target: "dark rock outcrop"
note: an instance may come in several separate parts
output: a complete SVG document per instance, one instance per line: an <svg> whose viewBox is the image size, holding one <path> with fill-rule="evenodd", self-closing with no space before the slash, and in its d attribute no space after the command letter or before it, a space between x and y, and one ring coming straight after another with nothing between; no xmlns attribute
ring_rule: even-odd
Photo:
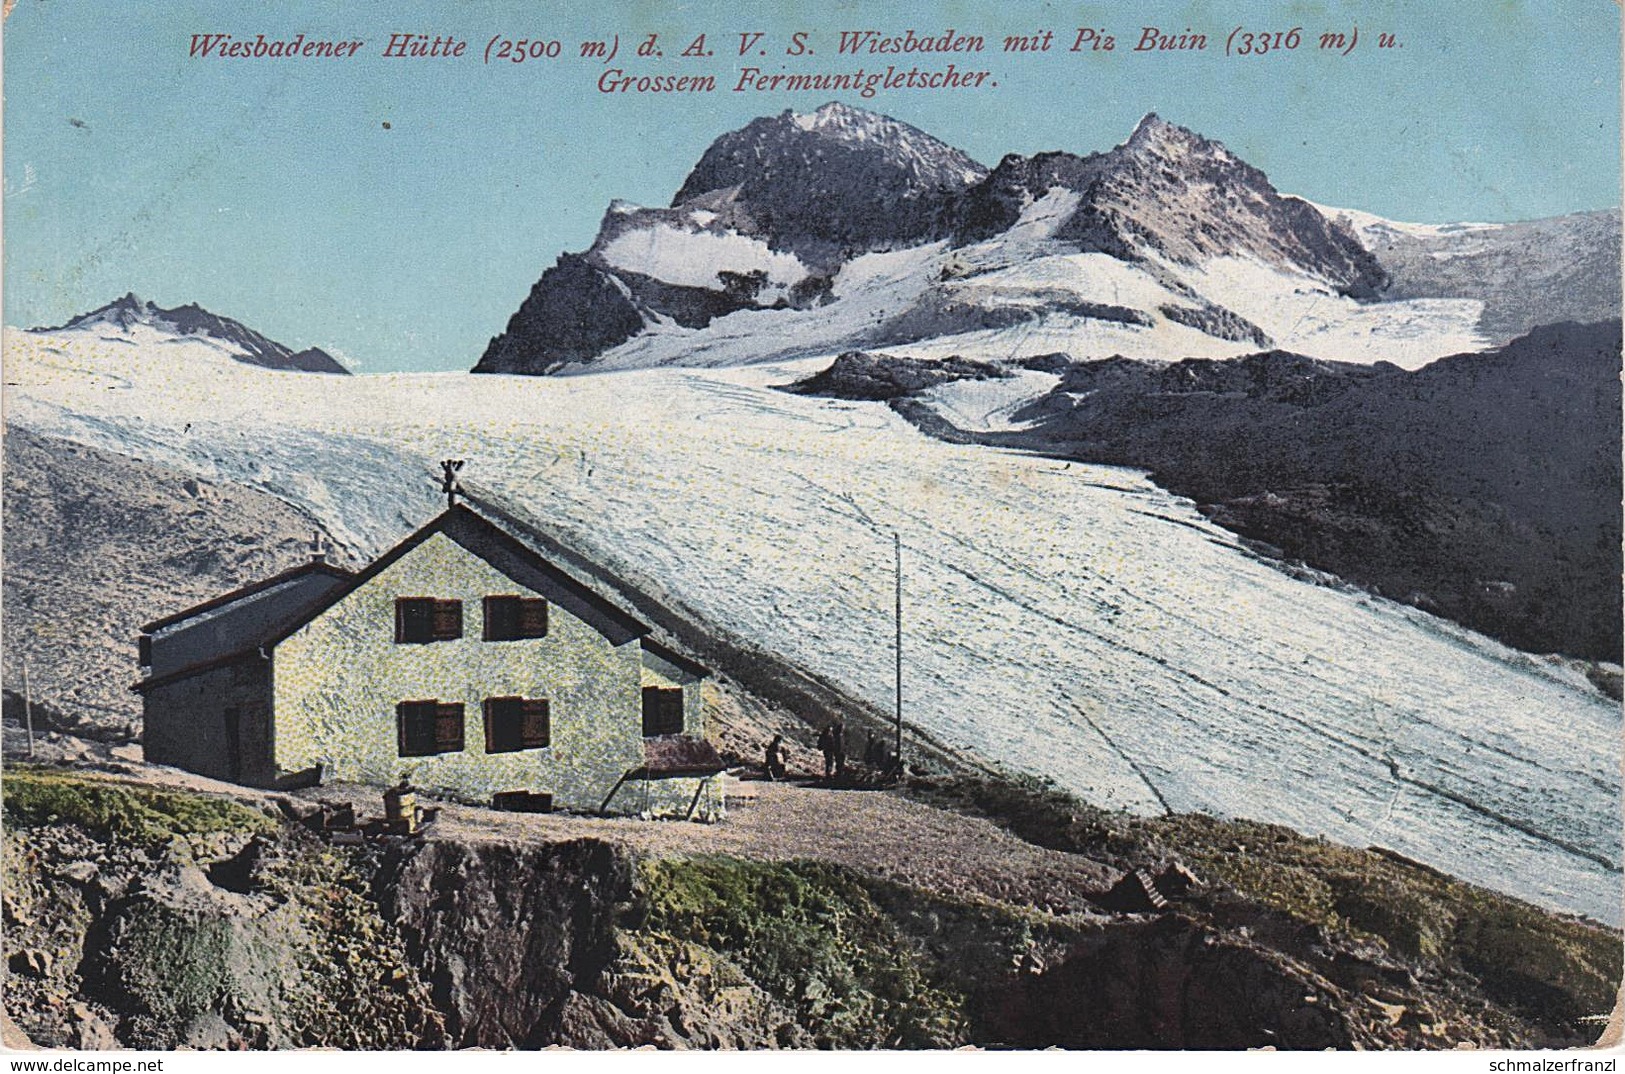
<svg viewBox="0 0 1625 1074"><path fill-rule="evenodd" d="M1054 390L1015 416L1036 423L1029 431L984 437L1092 461L1145 467L1166 487L1212 506L1214 519L1312 565L1434 611L1527 650L1617 662L1621 644L1620 605L1620 323L1547 326L1492 352L1447 357L1415 371L1328 362L1276 350L1229 361L1191 359L1170 364L1117 359L1072 363Z"/></svg>
<svg viewBox="0 0 1625 1074"><path fill-rule="evenodd" d="M713 206L776 248L798 252L807 262L832 267L860 252L912 245L938 237L942 204L986 175L986 169L962 152L903 122L832 102L805 116L789 111L756 120L715 140L689 174L672 204Z"/></svg>
<svg viewBox="0 0 1625 1074"><path fill-rule="evenodd" d="M782 390L796 394L823 396L852 400L883 401L913 395L938 385L964 379L987 379L1008 376L993 365L954 356L938 361L931 361L891 355L851 351L842 354L826 369L786 386Z"/></svg>
<svg viewBox="0 0 1625 1074"><path fill-rule="evenodd" d="M581 256L565 254L541 278L509 322L505 333L493 338L473 372L486 373L546 373L568 363L586 360L626 341L643 328L644 319L618 279Z"/></svg>
<svg viewBox="0 0 1625 1074"><path fill-rule="evenodd" d="M436 842L412 849L387 863L377 883L381 913L399 928L445 1020L449 1042L455 1047L538 1048L557 1041L568 1020L582 1016L566 1008L572 993L591 993L615 952L616 907L630 899L632 874L626 855L606 843L580 840L548 846L516 848L506 846Z"/></svg>
<svg viewBox="0 0 1625 1074"><path fill-rule="evenodd" d="M1185 918L1174 916L1112 927L1076 947L1054 966L1016 979L992 1013L993 1028L1003 1042L1018 1048L1241 1050L1268 1046L1286 1050L1346 1049L1369 1040L1348 1013L1348 997L1307 966L1270 949L1215 932Z"/></svg>

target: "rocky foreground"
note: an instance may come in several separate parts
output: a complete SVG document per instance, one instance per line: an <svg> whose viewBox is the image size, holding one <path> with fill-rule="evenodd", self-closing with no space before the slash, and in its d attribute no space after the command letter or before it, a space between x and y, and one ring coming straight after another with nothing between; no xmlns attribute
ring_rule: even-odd
<svg viewBox="0 0 1625 1074"><path fill-rule="evenodd" d="M741 783L728 820L716 826L508 815L449 805L425 840L338 846L309 827L308 816L338 798L372 809L372 791L333 787L278 800L129 761L98 770L19 766L5 772L6 1014L37 1046L173 1048L727 1047L1412 1048L1564 1046L1594 1039L1621 971L1619 934L1579 919L1558 917L1380 852L1349 849L1273 827L1182 815L1151 820L1098 812L1037 786L966 777L918 778L900 793Z"/></svg>

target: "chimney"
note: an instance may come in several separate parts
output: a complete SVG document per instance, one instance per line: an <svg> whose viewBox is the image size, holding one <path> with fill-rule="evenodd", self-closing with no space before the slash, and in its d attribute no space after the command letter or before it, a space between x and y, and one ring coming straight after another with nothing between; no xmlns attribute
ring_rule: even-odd
<svg viewBox="0 0 1625 1074"><path fill-rule="evenodd" d="M312 534L310 545L310 562L315 563L326 563L330 545L323 539L320 530L315 530Z"/></svg>

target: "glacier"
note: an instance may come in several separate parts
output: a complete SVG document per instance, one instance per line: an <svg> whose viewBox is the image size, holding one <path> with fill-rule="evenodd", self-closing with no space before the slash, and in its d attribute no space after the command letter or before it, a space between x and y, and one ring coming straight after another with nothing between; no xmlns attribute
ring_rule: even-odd
<svg viewBox="0 0 1625 1074"><path fill-rule="evenodd" d="M1541 906L1620 923L1620 711L1565 662L1517 652L1413 608L1283 571L1138 472L930 439L884 406L776 392L827 357L720 368L660 367L553 378L434 373L321 378L249 367L209 344L137 326L125 332L6 333L6 423L269 491L308 510L357 553L379 553L438 510L434 460L467 457L471 481L602 566L727 636L766 647L883 709L892 703L892 534L903 547L905 718L938 740L1008 769L1046 776L1097 805L1143 813L1190 810L1274 822L1357 846L1378 845ZM996 423L1012 401L993 386L957 402ZM889 270L923 255L916 251L870 262L879 291L906 285Z"/></svg>

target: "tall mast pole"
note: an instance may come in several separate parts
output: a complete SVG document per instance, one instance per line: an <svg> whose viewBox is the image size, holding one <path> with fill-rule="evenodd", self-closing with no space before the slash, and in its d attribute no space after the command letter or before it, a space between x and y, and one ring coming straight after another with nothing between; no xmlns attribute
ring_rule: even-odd
<svg viewBox="0 0 1625 1074"><path fill-rule="evenodd" d="M31 705L31 691L29 685L28 664L26 656L23 661L22 671L24 698L25 722L27 737L28 758L34 758L34 738Z"/></svg>
<svg viewBox="0 0 1625 1074"><path fill-rule="evenodd" d="M894 531L895 623L895 753L899 774L902 768L902 590L900 535Z"/></svg>

